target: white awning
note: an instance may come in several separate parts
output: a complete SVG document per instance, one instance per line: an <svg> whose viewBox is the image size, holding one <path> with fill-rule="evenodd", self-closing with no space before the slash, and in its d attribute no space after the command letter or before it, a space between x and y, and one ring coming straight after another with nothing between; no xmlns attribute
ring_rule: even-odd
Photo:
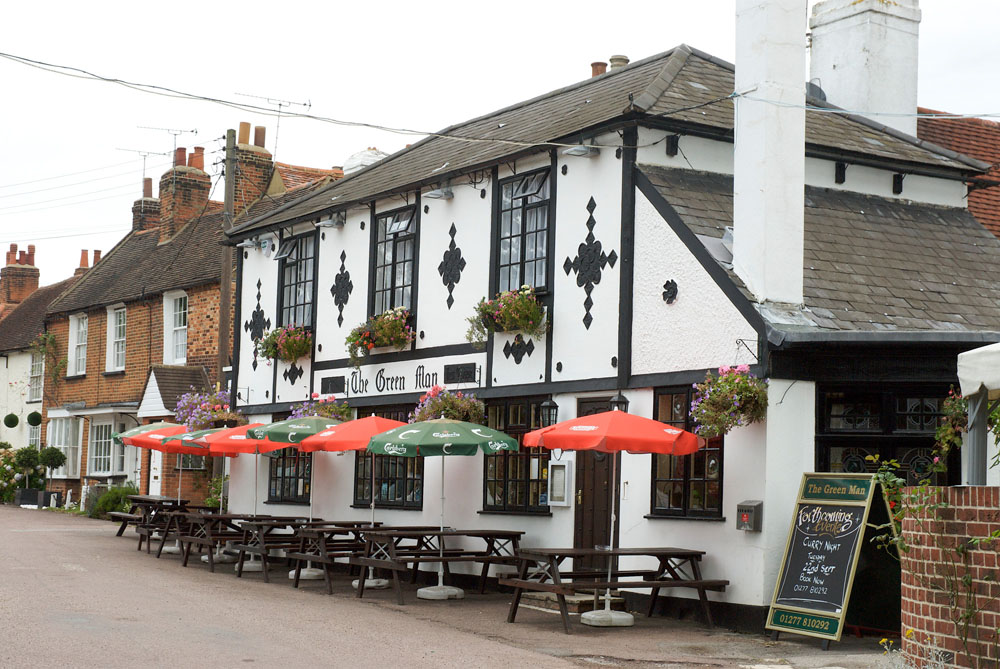
<svg viewBox="0 0 1000 669"><path fill-rule="evenodd" d="M1000 398L1000 342L971 350L959 354L957 362L958 373L962 395L966 397L978 393L984 386L991 400Z"/></svg>

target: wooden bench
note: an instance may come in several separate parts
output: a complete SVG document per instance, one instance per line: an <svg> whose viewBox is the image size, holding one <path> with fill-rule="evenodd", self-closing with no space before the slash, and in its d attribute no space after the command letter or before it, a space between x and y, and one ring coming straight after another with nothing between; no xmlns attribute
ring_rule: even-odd
<svg viewBox="0 0 1000 669"><path fill-rule="evenodd" d="M108 517L114 521L121 521L121 524L115 536L122 536L122 535L129 524L138 524L144 519L140 514L124 512L109 512Z"/></svg>

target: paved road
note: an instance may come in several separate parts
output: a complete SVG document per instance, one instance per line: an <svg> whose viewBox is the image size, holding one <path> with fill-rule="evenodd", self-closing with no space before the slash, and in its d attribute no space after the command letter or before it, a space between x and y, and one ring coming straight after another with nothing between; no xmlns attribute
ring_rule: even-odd
<svg viewBox="0 0 1000 669"><path fill-rule="evenodd" d="M842 644L829 653L819 653L815 642L797 639L772 643L766 637L707 630L695 623L637 617L635 628L607 630L580 627L574 636L563 635L557 614L523 609L514 625L505 624L508 595L469 593L465 601L422 602L409 593L406 606L397 606L390 590L356 601L346 578L338 577L333 597L316 581L297 591L275 570L268 585L255 573L238 580L224 564L212 575L202 563L181 569L177 556L154 557L136 551L131 530L120 538L113 536L117 526L103 521L0 505L0 667L175 667L207 663L212 666L365 667L388 665L406 667L577 667L581 666L676 667L724 666L871 667L880 658L873 640Z"/></svg>

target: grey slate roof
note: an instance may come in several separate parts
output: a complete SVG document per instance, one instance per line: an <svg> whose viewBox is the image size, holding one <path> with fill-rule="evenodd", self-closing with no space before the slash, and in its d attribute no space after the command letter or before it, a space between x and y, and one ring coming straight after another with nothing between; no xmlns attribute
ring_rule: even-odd
<svg viewBox="0 0 1000 669"><path fill-rule="evenodd" d="M775 324L776 329L799 329L831 331L939 331L1000 332L1000 285L989 273L1000 264L1000 240L982 227L966 209L937 206L806 186L804 277L804 328ZM639 165L657 191L695 234L720 238L726 226L733 225L733 183L730 175ZM726 267L732 280L748 299L752 299L730 268Z"/></svg>
<svg viewBox="0 0 1000 669"><path fill-rule="evenodd" d="M281 222L307 218L332 207L357 202L398 189L437 182L469 170L488 166L532 146L538 147L622 118L629 111L638 116L663 117L725 133L733 129L733 102L726 98L734 91L734 66L683 44L672 50L443 130L363 170L350 175L306 197L235 227L230 234L237 237ZM986 165L894 131L881 131L869 120L807 111L806 145L827 147L896 161L948 169L983 170ZM497 141L464 141L453 137L472 138Z"/></svg>
<svg viewBox="0 0 1000 669"><path fill-rule="evenodd" d="M150 376L154 377L165 408L173 412L180 396L188 392L193 388L198 391L207 391L212 385L204 366L153 365L150 370Z"/></svg>

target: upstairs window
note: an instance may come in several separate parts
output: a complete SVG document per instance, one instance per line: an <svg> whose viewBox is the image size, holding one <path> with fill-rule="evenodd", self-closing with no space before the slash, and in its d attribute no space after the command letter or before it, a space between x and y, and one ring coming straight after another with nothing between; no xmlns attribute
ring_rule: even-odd
<svg viewBox="0 0 1000 669"><path fill-rule="evenodd" d="M411 207L378 215L376 219L374 294L374 316L397 307L402 307L413 311L412 297L417 236L416 209Z"/></svg>
<svg viewBox="0 0 1000 669"><path fill-rule="evenodd" d="M549 231L549 199L550 195L549 170L545 169L499 181L500 198L498 234L498 292L520 289L521 285L530 285L538 291L546 289L548 235Z"/></svg>
<svg viewBox="0 0 1000 669"><path fill-rule="evenodd" d="M43 386L44 360L43 356L37 353L32 353L30 366L28 396L28 401L38 401L42 400Z"/></svg>
<svg viewBox="0 0 1000 669"><path fill-rule="evenodd" d="M114 307L107 310L108 331L108 338L106 371L121 371L125 370L126 348L126 307Z"/></svg>
<svg viewBox="0 0 1000 669"><path fill-rule="evenodd" d="M83 314L70 317L69 352L68 367L67 371L70 376L82 375L86 374L88 323L88 316Z"/></svg>
<svg viewBox="0 0 1000 669"><path fill-rule="evenodd" d="M163 297L163 364L169 364L182 365L187 363L187 337L189 310L189 302L187 294L183 291L167 291Z"/></svg>
<svg viewBox="0 0 1000 669"><path fill-rule="evenodd" d="M280 318L280 325L295 325L303 327L311 327L313 323L313 299L315 276L315 235L310 234L288 239L283 241L276 255L281 264L279 293L281 297Z"/></svg>

